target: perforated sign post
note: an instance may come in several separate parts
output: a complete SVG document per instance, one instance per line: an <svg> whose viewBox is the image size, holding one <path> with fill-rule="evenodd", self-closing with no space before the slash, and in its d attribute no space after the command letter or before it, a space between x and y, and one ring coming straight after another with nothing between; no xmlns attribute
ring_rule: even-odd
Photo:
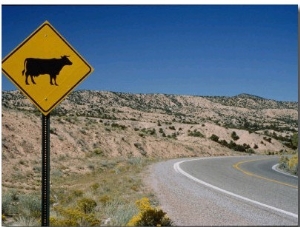
<svg viewBox="0 0 300 227"><path fill-rule="evenodd" d="M42 226L49 226L50 186L50 112L81 82L90 74L92 73L93 69L80 55L54 28L47 20L7 56L2 61L2 71L15 85L23 94L29 98L32 102L42 113L42 205Z"/></svg>

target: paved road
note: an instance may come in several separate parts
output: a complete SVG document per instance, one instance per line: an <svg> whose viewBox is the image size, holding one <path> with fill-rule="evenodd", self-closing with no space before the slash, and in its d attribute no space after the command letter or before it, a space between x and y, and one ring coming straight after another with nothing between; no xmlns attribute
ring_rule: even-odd
<svg viewBox="0 0 300 227"><path fill-rule="evenodd" d="M226 157L172 160L156 164L151 169L150 181L157 194L162 206L177 225L269 225L298 225L298 178L285 175L272 170L272 166L278 162L278 157L262 156L240 156L238 157Z"/></svg>

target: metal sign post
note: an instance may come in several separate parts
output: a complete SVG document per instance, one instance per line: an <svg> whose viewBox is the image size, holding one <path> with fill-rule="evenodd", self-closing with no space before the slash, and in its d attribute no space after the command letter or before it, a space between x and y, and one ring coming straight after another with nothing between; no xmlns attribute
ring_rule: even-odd
<svg viewBox="0 0 300 227"><path fill-rule="evenodd" d="M2 71L16 86L42 113L42 195L41 220L42 226L49 226L50 202L50 112L81 82L90 74L93 72L93 69L83 58L62 36L48 21L46 21L40 26L9 54L2 62Z"/></svg>
<svg viewBox="0 0 300 227"><path fill-rule="evenodd" d="M42 215L41 213L42 221L41 219L42 225L43 226L49 226L50 206L50 114L46 115L48 116L42 115L42 196L41 201L42 201L41 205L42 209L41 208Z"/></svg>

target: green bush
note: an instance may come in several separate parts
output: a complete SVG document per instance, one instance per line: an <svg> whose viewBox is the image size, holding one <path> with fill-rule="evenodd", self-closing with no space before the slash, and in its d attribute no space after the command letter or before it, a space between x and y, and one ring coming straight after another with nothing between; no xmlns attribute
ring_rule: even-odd
<svg viewBox="0 0 300 227"><path fill-rule="evenodd" d="M210 138L212 140L216 142L218 142L219 138L217 135L213 134L212 135Z"/></svg>

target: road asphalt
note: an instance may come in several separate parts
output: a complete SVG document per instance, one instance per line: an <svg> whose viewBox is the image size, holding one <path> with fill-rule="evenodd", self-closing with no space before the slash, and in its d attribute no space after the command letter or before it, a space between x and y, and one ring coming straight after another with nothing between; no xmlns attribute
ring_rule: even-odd
<svg viewBox="0 0 300 227"><path fill-rule="evenodd" d="M219 157L171 160L154 164L150 168L150 174L146 181L149 186L153 188L160 202L162 208L174 222L175 225L217 226L264 225L298 225L298 178L282 174L271 169L278 161L280 157L268 156L254 156Z"/></svg>

